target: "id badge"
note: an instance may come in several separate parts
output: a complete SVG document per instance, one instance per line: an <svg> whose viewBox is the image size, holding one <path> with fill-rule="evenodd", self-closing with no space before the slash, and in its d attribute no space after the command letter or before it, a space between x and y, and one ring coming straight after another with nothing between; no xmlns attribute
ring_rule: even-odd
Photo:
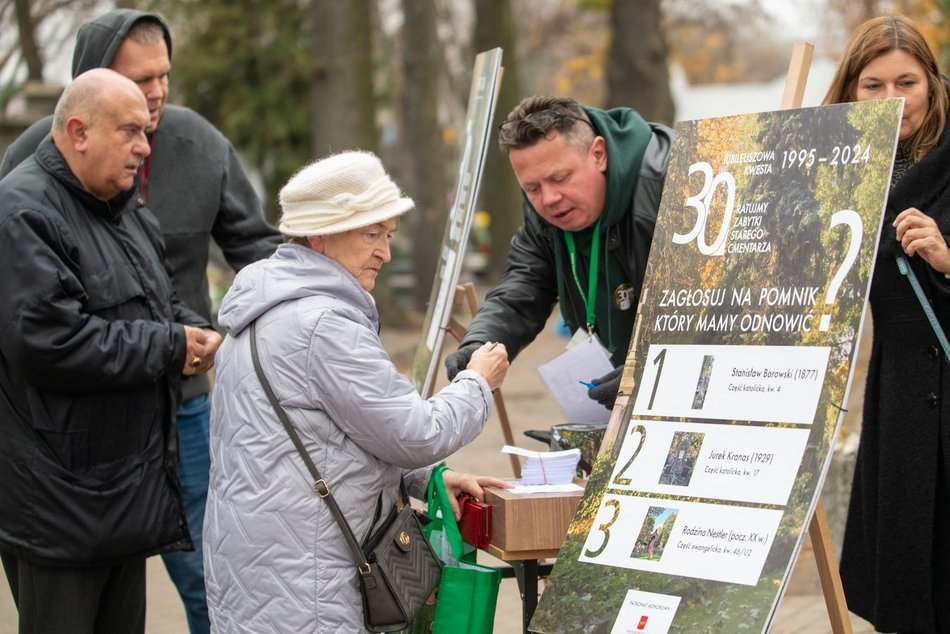
<svg viewBox="0 0 950 634"><path fill-rule="evenodd" d="M568 350L580 343L586 343L590 342L600 347L609 359L610 355L606 348L599 339L596 333L589 333L585 328L578 328L568 342L565 347Z"/></svg>

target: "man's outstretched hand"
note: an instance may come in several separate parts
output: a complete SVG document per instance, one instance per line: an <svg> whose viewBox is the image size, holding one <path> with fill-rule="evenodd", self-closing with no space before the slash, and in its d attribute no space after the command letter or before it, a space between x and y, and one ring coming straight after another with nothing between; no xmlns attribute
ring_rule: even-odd
<svg viewBox="0 0 950 634"><path fill-rule="evenodd" d="M483 344L482 342L474 342L463 345L454 352L446 356L444 362L447 372L447 377L450 383L460 371L466 369L473 353L480 348Z"/></svg>
<svg viewBox="0 0 950 634"><path fill-rule="evenodd" d="M607 374L591 381L594 387L591 387L588 392L588 396L609 410L612 410L619 390L621 377L623 372L623 365L616 368Z"/></svg>

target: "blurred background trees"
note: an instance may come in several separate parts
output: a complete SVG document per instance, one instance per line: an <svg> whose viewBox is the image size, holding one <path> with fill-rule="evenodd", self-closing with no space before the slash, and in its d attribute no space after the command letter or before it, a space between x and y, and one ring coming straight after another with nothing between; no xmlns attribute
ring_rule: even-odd
<svg viewBox="0 0 950 634"><path fill-rule="evenodd" d="M604 107L633 106L648 120L671 123L677 119L671 87L673 73L692 85L771 80L784 74L793 40L811 39L820 54L835 60L853 26L871 16L895 10L916 19L949 69L950 0L805 0L793 3L777 0L223 0L0 0L0 109L15 120L19 96L28 82L66 83L76 30L84 20L117 5L159 12L168 18L174 33L172 100L192 107L213 122L231 139L258 180L269 218L276 221L276 192L296 169L315 158L353 147L376 151L418 208L404 222L399 259L391 269L411 282L392 285L409 289L403 296L407 308L424 310L452 195L473 59L477 52L498 46L504 48L504 72L494 126L498 125L521 97L540 92L571 95L583 103ZM505 158L494 146L494 133L482 181L479 216L474 228L478 249L493 253L476 272L490 282L500 276L511 235L520 224L520 192Z"/></svg>

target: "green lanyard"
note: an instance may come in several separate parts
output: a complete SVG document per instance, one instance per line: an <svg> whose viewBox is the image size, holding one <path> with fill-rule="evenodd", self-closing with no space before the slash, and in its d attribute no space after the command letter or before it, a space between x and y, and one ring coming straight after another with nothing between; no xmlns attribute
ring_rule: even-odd
<svg viewBox="0 0 950 634"><path fill-rule="evenodd" d="M586 314L586 324L588 333L592 335L595 322L596 300L599 266L600 228L601 219L600 217L594 227L594 233L592 237L591 256L587 297L584 301L584 292L577 273L577 254L572 231L562 231L568 249L571 267L575 283L585 304Z"/></svg>

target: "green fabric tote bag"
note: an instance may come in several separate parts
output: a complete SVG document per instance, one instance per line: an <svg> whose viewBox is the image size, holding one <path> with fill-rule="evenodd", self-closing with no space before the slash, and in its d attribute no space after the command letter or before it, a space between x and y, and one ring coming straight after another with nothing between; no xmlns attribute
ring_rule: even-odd
<svg viewBox="0 0 950 634"><path fill-rule="evenodd" d="M431 632L446 634L488 634L492 632L498 592L503 572L497 568L483 566L476 563L476 550L463 542L452 511L442 474L446 467L440 466L433 470L428 485L428 514L431 520L424 528L436 553L445 564L439 586Z"/></svg>

